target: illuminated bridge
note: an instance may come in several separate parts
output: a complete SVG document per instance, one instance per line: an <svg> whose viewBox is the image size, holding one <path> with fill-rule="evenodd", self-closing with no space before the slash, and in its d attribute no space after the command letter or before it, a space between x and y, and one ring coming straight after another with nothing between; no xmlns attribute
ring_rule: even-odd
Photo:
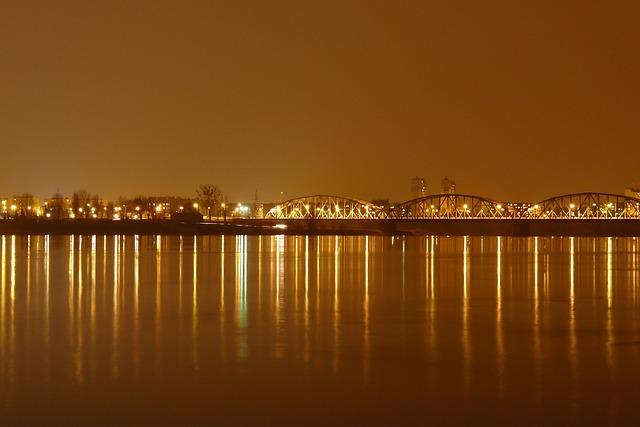
<svg viewBox="0 0 640 427"><path fill-rule="evenodd" d="M640 199L633 198L619 195L602 193L577 193L573 194L560 196L545 200L529 208L525 216L533 218L633 218L640 218Z"/></svg>
<svg viewBox="0 0 640 427"><path fill-rule="evenodd" d="M273 208L267 213L266 218L307 219L319 218L320 219L381 219L387 217L383 207L374 205L370 203L356 199L325 195L313 195L289 200Z"/></svg>
<svg viewBox="0 0 640 427"><path fill-rule="evenodd" d="M520 204L501 202L481 197L456 194L445 194L428 196L411 200L394 207L389 213L388 218L465 218L476 219L491 218L514 219L522 218L539 219L601 219L640 218L640 199L619 195L603 193L577 193L554 197L535 204Z"/></svg>
<svg viewBox="0 0 640 427"><path fill-rule="evenodd" d="M535 204L525 203L507 203L483 197L459 194L437 194L414 199L395 206L387 214L384 208L358 199L326 195L318 195L302 197L289 200L274 207L267 213L266 218L279 219L410 219L640 219L640 199L619 195L603 193L577 193L550 198Z"/></svg>
<svg viewBox="0 0 640 427"><path fill-rule="evenodd" d="M423 197L411 200L396 206L389 213L388 218L484 218L514 218L514 211L512 211L507 204L485 198L473 196L457 194L440 194Z"/></svg>

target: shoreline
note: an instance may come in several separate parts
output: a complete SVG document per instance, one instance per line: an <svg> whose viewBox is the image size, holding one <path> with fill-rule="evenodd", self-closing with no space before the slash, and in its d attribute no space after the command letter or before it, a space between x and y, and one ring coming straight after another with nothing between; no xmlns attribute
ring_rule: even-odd
<svg viewBox="0 0 640 427"><path fill-rule="evenodd" d="M640 237L640 219L381 219L377 220L331 219L235 219L224 222L181 222L173 220L124 220L116 221L108 219L64 219L58 220L17 218L19 219L0 220L0 235L73 235L282 235L378 235L387 236L410 235L471 236L537 236L612 237Z"/></svg>

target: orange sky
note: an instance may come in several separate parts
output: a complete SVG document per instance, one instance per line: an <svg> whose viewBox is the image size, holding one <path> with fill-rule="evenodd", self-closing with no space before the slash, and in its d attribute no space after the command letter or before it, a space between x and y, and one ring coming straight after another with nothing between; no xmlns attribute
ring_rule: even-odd
<svg viewBox="0 0 640 427"><path fill-rule="evenodd" d="M560 194L585 191L622 193L626 187L640 186L640 107L640 2L632 1L322 1L17 1L3 1L0 25L0 142L2 149L0 197L27 191L46 198L58 190L68 195L80 187L108 198L141 194L195 196L195 187L206 182L219 185L231 200L252 201L256 189L262 202L277 200L281 190L287 198L318 193L397 201L408 200L411 177L425 177L429 194L438 192L439 180L446 176L456 181L458 192L509 201L537 201Z"/></svg>

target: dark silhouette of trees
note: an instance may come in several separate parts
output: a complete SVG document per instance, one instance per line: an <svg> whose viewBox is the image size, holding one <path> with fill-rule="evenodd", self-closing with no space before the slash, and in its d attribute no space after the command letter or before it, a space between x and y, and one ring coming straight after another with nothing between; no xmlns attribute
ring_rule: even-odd
<svg viewBox="0 0 640 427"><path fill-rule="evenodd" d="M72 204L71 202L73 212L77 218L82 217L87 217L89 213L90 209L90 202L92 197L91 193L83 189L81 189L74 192L72 196Z"/></svg>
<svg viewBox="0 0 640 427"><path fill-rule="evenodd" d="M71 207L73 212L77 218L83 217L86 218L104 218L108 216L108 204L102 201L97 193L93 194L83 189L81 189L74 192L71 199Z"/></svg>
<svg viewBox="0 0 640 427"><path fill-rule="evenodd" d="M215 213L220 207L220 205L222 198L222 193L219 187L215 185L209 184L203 184L196 190L198 201L199 206L202 211L206 209L208 216L209 222L211 219L212 209Z"/></svg>
<svg viewBox="0 0 640 427"><path fill-rule="evenodd" d="M51 202L47 207L48 211L52 218L56 219L60 219L69 214L65 212L64 196L61 193L57 192L52 195Z"/></svg>
<svg viewBox="0 0 640 427"><path fill-rule="evenodd" d="M34 199L32 193L22 193L22 194L14 196L16 211L18 211L13 213L23 217L31 216L35 215L35 208L38 208L34 204Z"/></svg>

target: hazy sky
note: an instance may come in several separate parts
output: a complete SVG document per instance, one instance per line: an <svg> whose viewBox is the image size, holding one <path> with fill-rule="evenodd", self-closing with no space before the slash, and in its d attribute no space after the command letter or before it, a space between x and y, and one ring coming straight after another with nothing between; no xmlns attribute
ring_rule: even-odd
<svg viewBox="0 0 640 427"><path fill-rule="evenodd" d="M425 177L429 193L437 193L441 177L455 179L458 192L509 201L537 201L560 194L587 191L622 193L626 187L640 186L640 1L373 1L324 0L316 1L116 1L45 1L1 0L0 15L0 197L27 192L46 198L58 190L67 195L80 188L114 199L120 195L163 195L194 196L198 184L217 183L232 201L251 201L257 189L261 202L276 201L281 190L287 198L315 194L334 194L366 199L408 200L411 177Z"/></svg>

